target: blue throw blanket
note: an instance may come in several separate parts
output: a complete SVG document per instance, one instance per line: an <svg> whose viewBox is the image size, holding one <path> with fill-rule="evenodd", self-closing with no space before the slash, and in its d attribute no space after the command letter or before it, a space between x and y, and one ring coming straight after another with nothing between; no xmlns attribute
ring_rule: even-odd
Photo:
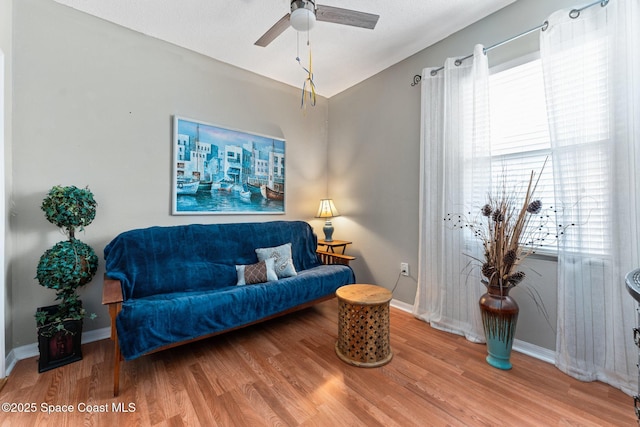
<svg viewBox="0 0 640 427"><path fill-rule="evenodd" d="M107 277L121 280L124 300L116 322L121 351L125 359L129 360L164 346L248 324L334 293L338 287L356 282L352 271L347 265L320 265L315 252L317 239L308 223L300 221L275 221L262 223L191 225L167 227L154 227L124 232L107 245L104 251ZM236 287L236 265L254 264L258 260L254 249L279 246L291 242L292 260L298 275L271 282Z"/></svg>

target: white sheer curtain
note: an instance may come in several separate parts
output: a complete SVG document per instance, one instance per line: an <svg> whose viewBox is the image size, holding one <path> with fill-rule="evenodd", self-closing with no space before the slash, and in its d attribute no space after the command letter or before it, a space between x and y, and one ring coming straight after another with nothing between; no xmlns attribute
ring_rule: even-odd
<svg viewBox="0 0 640 427"><path fill-rule="evenodd" d="M487 59L482 46L477 45L473 57L457 65L455 57L447 59L444 68L432 76L430 68L423 70L422 85L420 219L418 289L413 311L416 316L428 322L434 327L463 335L473 341L484 342L484 337L479 312L478 301L484 289L477 278L470 275L469 263L471 258L464 256L474 249L465 247L465 233L444 225L447 214L458 213L464 214L473 204L473 197L486 195L489 188L491 172L490 167L488 83L488 70Z"/></svg>
<svg viewBox="0 0 640 427"><path fill-rule="evenodd" d="M634 305L624 286L624 274L640 264L640 1L636 0L611 0L605 8L598 5L582 11L578 17L571 18L568 10L556 12L549 19L549 26L541 35L541 57L543 64L553 153L554 177L560 224L577 223L560 242L558 269L558 328L556 348L556 365L563 371L582 380L601 380L630 393L637 389L637 349L632 342L632 329L635 324Z"/></svg>

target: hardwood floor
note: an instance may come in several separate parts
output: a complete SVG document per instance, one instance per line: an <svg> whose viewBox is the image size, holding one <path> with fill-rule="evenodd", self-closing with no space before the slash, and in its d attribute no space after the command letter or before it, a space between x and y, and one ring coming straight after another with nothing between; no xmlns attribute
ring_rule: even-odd
<svg viewBox="0 0 640 427"><path fill-rule="evenodd" d="M255 326L123 363L120 397L112 397L112 373L113 345L107 340L83 345L84 360L38 375L36 358L22 360L17 364L0 394L0 403L13 403L22 413L0 412L0 426L310 426L636 426L632 397L600 382L583 383L566 376L553 366L514 352L512 371L500 371L485 364L485 346L470 343L463 338L435 330L406 313L391 307L391 345L394 356L390 364L372 369L353 367L339 360L334 351L337 332L337 301L333 299L306 310ZM74 412L45 413L49 405L69 405ZM52 406L53 412L64 408Z"/></svg>

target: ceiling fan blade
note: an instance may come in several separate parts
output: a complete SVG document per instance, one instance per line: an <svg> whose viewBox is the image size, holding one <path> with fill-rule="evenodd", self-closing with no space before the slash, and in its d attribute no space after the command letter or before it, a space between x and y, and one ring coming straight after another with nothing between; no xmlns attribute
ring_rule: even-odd
<svg viewBox="0 0 640 427"><path fill-rule="evenodd" d="M316 18L319 21L330 22L340 24L354 26L369 29L374 29L380 16L378 15L334 7L321 5L317 5Z"/></svg>
<svg viewBox="0 0 640 427"><path fill-rule="evenodd" d="M258 46L265 47L269 44L290 26L290 13L288 13L284 16L277 22L262 36L257 40L254 44Z"/></svg>

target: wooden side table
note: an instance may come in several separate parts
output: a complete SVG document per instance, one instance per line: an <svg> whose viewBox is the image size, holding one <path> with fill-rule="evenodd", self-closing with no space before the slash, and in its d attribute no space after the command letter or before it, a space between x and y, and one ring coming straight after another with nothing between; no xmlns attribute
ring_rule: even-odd
<svg viewBox="0 0 640 427"><path fill-rule="evenodd" d="M333 240L329 242L325 240L318 240L318 246L322 246L327 248L327 252L335 253L335 249L340 249L340 247L342 251L341 254L345 253L346 246L353 243L351 241L339 240Z"/></svg>
<svg viewBox="0 0 640 427"><path fill-rule="evenodd" d="M393 294L385 288L375 285L361 284L341 286L336 292L339 304L338 337L335 347L335 351L339 358L347 363L360 367L376 367L381 366L389 362L393 356L390 346L389 323L389 303Z"/></svg>

